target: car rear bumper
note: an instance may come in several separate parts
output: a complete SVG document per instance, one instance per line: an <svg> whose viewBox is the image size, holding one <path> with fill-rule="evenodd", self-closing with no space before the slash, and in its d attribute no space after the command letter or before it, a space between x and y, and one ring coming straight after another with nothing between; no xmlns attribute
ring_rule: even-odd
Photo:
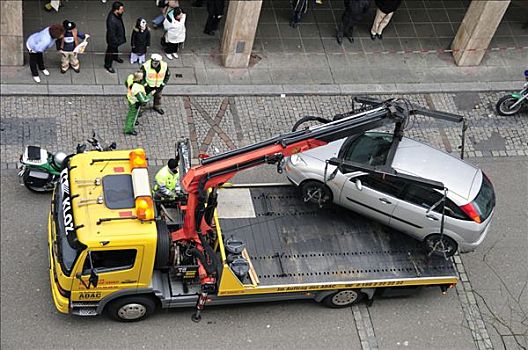
<svg viewBox="0 0 528 350"><path fill-rule="evenodd" d="M492 213L489 218L486 224L485 228L480 236L477 241L473 242L466 242L460 243L459 248L460 252L467 252L475 250L484 240L489 232L492 220L490 219L493 217L493 213Z"/></svg>

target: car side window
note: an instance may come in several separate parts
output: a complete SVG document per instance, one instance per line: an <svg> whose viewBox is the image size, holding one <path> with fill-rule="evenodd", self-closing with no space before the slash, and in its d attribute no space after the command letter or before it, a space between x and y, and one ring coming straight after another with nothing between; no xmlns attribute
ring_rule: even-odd
<svg viewBox="0 0 528 350"><path fill-rule="evenodd" d="M348 148L344 156L344 160L355 162L361 164L366 164L376 166L385 164L392 140L392 134L367 133L360 136L353 141Z"/></svg>
<svg viewBox="0 0 528 350"><path fill-rule="evenodd" d="M434 189L421 186L414 184L409 184L403 196L403 200L414 204L422 207L426 209L429 209L443 197L443 195L435 190Z"/></svg>
<svg viewBox="0 0 528 350"><path fill-rule="evenodd" d="M471 220L455 203L448 199L447 198L445 205L445 213L446 215L457 219L464 220ZM441 213L442 208L439 206L433 209L436 212Z"/></svg>
<svg viewBox="0 0 528 350"><path fill-rule="evenodd" d="M91 251L93 267L97 272L105 272L129 269L133 267L136 259L137 250L133 249L125 249L121 250L113 250L95 251ZM90 273L90 263L89 258L87 255L85 261L83 268L83 274Z"/></svg>
<svg viewBox="0 0 528 350"><path fill-rule="evenodd" d="M370 176L363 176L359 178L364 186L365 186L376 191L384 193L395 197L399 197L405 185L405 182L399 179L390 177L383 178L380 176L368 175ZM351 181L355 181L355 179L351 179Z"/></svg>

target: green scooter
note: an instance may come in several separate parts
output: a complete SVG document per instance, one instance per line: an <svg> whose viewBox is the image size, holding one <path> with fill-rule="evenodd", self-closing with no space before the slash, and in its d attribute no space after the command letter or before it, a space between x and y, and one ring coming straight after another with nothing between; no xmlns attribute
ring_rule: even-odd
<svg viewBox="0 0 528 350"><path fill-rule="evenodd" d="M528 70L525 70L524 74L527 82L524 85L523 89L519 92L506 95L499 99L496 105L496 110L499 115L506 116L511 116L517 114L524 107L528 104Z"/></svg>

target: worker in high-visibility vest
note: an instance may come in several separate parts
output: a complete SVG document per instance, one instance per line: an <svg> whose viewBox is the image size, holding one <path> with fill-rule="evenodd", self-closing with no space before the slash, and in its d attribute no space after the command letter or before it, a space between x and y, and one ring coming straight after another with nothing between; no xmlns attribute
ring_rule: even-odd
<svg viewBox="0 0 528 350"><path fill-rule="evenodd" d="M150 59L142 65L141 70L144 75L144 84L147 95L154 91L155 91L154 97L153 108L156 112L163 115L164 111L161 107L161 102L162 90L167 83L170 77L170 71L166 62L163 61L161 54L152 54Z"/></svg>
<svg viewBox="0 0 528 350"><path fill-rule="evenodd" d="M124 134L134 135L138 135L134 128L137 122L137 119L140 113L141 106L151 100L151 95L146 93L144 85L142 84L143 78L143 73L140 71L130 74L127 78L126 85L128 90L127 94L127 98L129 105L129 110L126 118L124 130Z"/></svg>
<svg viewBox="0 0 528 350"><path fill-rule="evenodd" d="M169 159L167 165L163 167L159 170L155 176L155 185L153 189L154 191L155 199L173 199L176 197L176 193L180 190L179 182L178 163L178 159Z"/></svg>

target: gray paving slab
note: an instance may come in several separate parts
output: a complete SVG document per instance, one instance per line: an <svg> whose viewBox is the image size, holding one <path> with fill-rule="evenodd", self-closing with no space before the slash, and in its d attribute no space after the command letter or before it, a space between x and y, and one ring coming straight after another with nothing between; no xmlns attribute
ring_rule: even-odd
<svg viewBox="0 0 528 350"><path fill-rule="evenodd" d="M464 316L459 307L456 293L452 292L445 296L439 295L441 290L435 289L425 289L407 299L379 299L369 310L380 349L395 349L399 348L412 349L443 349L447 348L454 349L475 349L469 328L465 325Z"/></svg>

